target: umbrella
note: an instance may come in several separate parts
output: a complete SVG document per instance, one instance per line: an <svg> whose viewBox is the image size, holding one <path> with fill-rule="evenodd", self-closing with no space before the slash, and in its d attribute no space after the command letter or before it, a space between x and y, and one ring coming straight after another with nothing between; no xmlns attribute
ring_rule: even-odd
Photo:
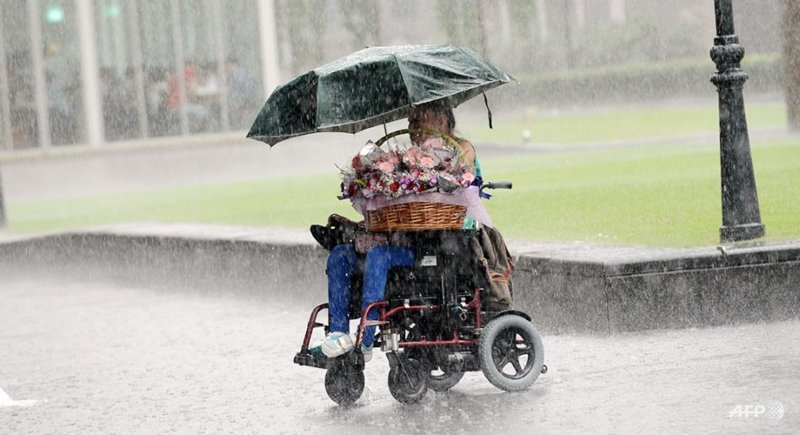
<svg viewBox="0 0 800 435"><path fill-rule="evenodd" d="M444 98L453 107L487 90L511 81L511 77L471 50L449 45L408 45L404 46L376 47L364 49L301 75L273 92L260 111L247 136L272 145L289 138L317 132L340 132L355 133L367 128L407 117L411 107Z"/></svg>

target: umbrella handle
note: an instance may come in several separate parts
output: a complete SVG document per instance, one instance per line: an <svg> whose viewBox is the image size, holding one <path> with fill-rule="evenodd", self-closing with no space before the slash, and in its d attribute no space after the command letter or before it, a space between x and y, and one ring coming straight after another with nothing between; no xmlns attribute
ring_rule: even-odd
<svg viewBox="0 0 800 435"><path fill-rule="evenodd" d="M430 135L439 137L443 139L457 150L461 151L460 150L460 146L458 142L452 137L435 130L425 129L401 129L388 134L383 137L374 144L379 147L385 142L389 139L399 135L405 134L416 133L422 133Z"/></svg>

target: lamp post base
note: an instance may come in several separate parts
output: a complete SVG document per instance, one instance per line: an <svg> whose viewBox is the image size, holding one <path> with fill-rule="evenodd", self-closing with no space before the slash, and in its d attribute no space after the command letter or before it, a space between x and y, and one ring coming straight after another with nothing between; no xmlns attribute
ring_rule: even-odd
<svg viewBox="0 0 800 435"><path fill-rule="evenodd" d="M746 240L750 240L762 237L765 235L765 226L760 223L751 223L747 224L743 224L734 226L722 226L720 229L720 237L723 242L732 242Z"/></svg>

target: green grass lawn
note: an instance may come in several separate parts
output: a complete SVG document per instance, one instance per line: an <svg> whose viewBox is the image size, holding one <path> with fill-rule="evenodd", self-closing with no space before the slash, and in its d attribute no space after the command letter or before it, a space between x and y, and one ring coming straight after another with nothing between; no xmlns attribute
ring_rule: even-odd
<svg viewBox="0 0 800 435"><path fill-rule="evenodd" d="M718 147L661 146L647 148L540 156L491 162L492 178L515 180L514 193L499 193L488 205L497 225L510 237L541 240L579 240L617 244L639 244L659 246L689 246L712 245L718 243L721 220L719 158ZM800 238L800 138L763 144L752 147L762 219L766 226L768 239Z"/></svg>
<svg viewBox="0 0 800 435"><path fill-rule="evenodd" d="M508 238L561 241L586 241L616 244L634 244L658 246L695 246L716 244L721 223L718 148L710 144L706 146L658 146L565 153L528 155L486 160L482 164L487 180L513 180L513 191L500 191L486 204L497 225ZM35 232L129 222L188 222L238 225L306 227L313 223L322 223L331 211L357 218L349 202L336 200L339 179L334 171L328 176L289 178L54 201L8 204L9 229L14 232ZM762 215L769 239L800 238L800 138L753 145L753 156Z"/></svg>
<svg viewBox="0 0 800 435"><path fill-rule="evenodd" d="M460 126L463 133L475 143L486 142L516 143L521 141L523 131L527 129L532 133L531 141L535 143L558 144L573 144L592 143L641 138L649 138L700 133L713 133L719 131L717 106L713 104L699 107L680 108L630 109L630 110L552 115L538 115L530 108L527 114L509 120L497 119L492 130L482 123ZM748 125L751 130L766 128L779 128L786 125L786 111L784 103L748 103L746 110Z"/></svg>

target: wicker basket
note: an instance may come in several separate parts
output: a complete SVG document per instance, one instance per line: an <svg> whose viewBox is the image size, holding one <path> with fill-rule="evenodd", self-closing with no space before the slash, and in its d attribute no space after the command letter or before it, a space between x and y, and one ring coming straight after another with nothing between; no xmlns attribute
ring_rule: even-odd
<svg viewBox="0 0 800 435"><path fill-rule="evenodd" d="M467 207L459 205L440 203L418 202L407 203L392 205L376 210L368 211L366 221L368 231L413 231L459 229L463 227Z"/></svg>

